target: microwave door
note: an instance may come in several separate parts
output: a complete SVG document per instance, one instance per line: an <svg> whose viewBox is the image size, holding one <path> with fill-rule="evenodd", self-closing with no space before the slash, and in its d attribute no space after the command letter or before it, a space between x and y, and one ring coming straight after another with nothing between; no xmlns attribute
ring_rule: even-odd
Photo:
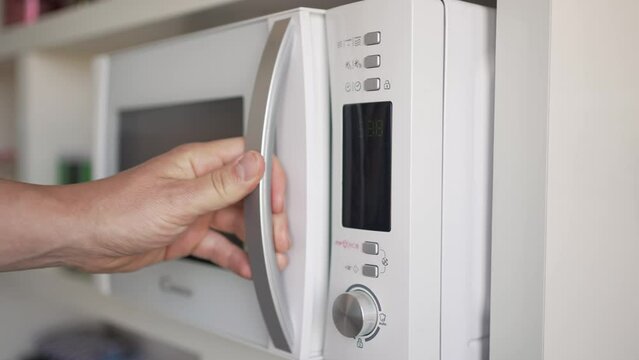
<svg viewBox="0 0 639 360"><path fill-rule="evenodd" d="M281 273L275 265L270 214L269 173L246 205L247 237L245 245L252 263L254 282L243 279L224 269L188 259L160 263L133 273L110 275L106 292L212 334L219 335L288 359L313 359L321 356L328 273L329 231L329 112L328 71L324 13L317 10L301 9L187 35L112 54L102 60L99 67L102 109L95 129L100 140L96 150L96 173L100 178L118 172L120 144L143 145L139 137L123 141L123 131L142 120L146 126L137 126L139 136L153 136L159 132L173 142L185 131L199 136L189 141L209 141L232 121L234 130L245 134L247 147L261 152L268 163L266 168L270 173L272 156L276 154L286 173L286 194L285 205L292 245L288 253L289 266ZM199 131L196 124L208 124L210 132Z"/></svg>
<svg viewBox="0 0 639 360"><path fill-rule="evenodd" d="M261 153L265 162L265 174L259 185L244 201L244 209L246 229L246 243L253 276L253 282L263 318L274 346L282 351L291 352L293 337L293 328L288 311L281 275L278 268L273 240L273 226L271 216L271 172L273 161L275 126L274 111L276 99L280 90L284 70L288 64L291 53L292 31L289 31L290 17L274 23L263 52L256 78L248 120L246 136L246 150L254 150Z"/></svg>

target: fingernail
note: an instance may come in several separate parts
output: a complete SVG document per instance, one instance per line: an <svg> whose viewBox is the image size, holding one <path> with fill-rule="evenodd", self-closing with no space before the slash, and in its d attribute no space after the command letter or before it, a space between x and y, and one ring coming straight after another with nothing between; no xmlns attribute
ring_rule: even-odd
<svg viewBox="0 0 639 360"><path fill-rule="evenodd" d="M288 234L288 230L287 229L283 229L279 235L278 237L284 240L281 240L283 246L285 251L288 251L290 248L291 243L290 238Z"/></svg>
<svg viewBox="0 0 639 360"><path fill-rule="evenodd" d="M236 166L236 172L242 181L246 181L253 180L259 172L259 158L255 152L246 152L241 158L238 162Z"/></svg>
<svg viewBox="0 0 639 360"><path fill-rule="evenodd" d="M276 254L276 255L278 267L280 271L282 271L287 267L288 263L288 259L286 255L279 253Z"/></svg>
<svg viewBox="0 0 639 360"><path fill-rule="evenodd" d="M241 269L240 274L243 277L250 280L252 276L252 274L250 266L247 264Z"/></svg>

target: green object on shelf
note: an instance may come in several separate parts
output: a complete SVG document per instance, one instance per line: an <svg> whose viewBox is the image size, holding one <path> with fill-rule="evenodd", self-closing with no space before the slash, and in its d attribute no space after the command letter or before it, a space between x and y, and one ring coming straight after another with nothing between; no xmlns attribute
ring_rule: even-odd
<svg viewBox="0 0 639 360"><path fill-rule="evenodd" d="M63 159L59 162L58 169L58 184L72 184L86 182L91 180L91 165L90 161L83 159Z"/></svg>

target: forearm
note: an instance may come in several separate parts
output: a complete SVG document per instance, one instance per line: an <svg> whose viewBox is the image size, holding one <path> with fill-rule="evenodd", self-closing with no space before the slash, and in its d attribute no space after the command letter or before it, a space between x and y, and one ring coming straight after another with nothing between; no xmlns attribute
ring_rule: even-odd
<svg viewBox="0 0 639 360"><path fill-rule="evenodd" d="M0 180L0 271L5 271L62 265L74 250L73 243L80 241L84 237L89 236L84 218L87 212L80 197L83 191L74 191L72 186L42 186L25 184Z"/></svg>
<svg viewBox="0 0 639 360"><path fill-rule="evenodd" d="M246 253L214 229L242 236L245 232L240 201L257 186L264 173L264 159L256 152L244 153L241 138L215 142L187 144L150 160L136 167L105 179L76 185L54 186L38 186L0 180L0 271L6 271L62 265L70 266L92 272L132 271L154 263L181 258L190 255L215 262L247 278L251 275ZM278 252L278 266L286 266L286 258L283 254L290 244L284 206L285 174L276 161L272 174L275 245Z"/></svg>

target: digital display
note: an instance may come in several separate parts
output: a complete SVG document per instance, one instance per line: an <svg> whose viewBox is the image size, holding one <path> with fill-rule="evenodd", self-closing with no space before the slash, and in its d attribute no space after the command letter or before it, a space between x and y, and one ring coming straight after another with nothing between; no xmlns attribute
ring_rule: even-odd
<svg viewBox="0 0 639 360"><path fill-rule="evenodd" d="M343 162L342 223L344 227L387 232L391 230L391 176L392 102L375 102L373 103L351 104L343 106Z"/></svg>

